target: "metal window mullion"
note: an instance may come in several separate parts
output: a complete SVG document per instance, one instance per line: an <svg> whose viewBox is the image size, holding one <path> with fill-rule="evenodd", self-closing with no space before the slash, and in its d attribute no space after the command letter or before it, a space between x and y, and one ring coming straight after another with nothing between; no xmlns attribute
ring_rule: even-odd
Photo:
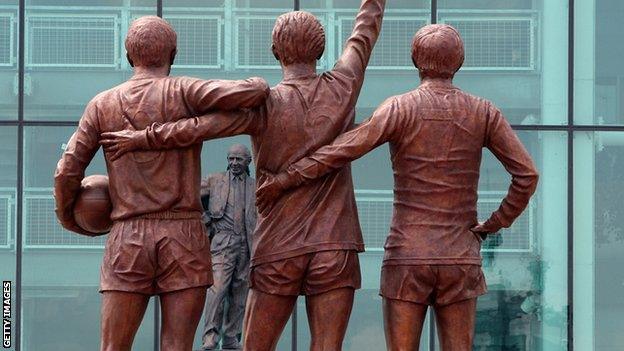
<svg viewBox="0 0 624 351"><path fill-rule="evenodd" d="M17 183L16 206L16 223L15 248L16 252L15 271L15 316L14 320L15 324L15 329L14 347L15 351L21 351L22 311L22 248L23 198L23 151L24 143L23 139L24 101L24 64L25 57L24 53L25 43L25 0L19 0L18 9L18 95L17 106L18 110L17 141Z"/></svg>
<svg viewBox="0 0 624 351"><path fill-rule="evenodd" d="M568 156L568 175L567 179L568 183L568 200L567 247L568 251L567 264L567 294L568 302L567 325L567 351L574 351L574 336L573 313L574 301L573 297L574 293L574 272L573 270L574 258L574 159L574 67L574 4L575 0L569 0L568 9L568 111L568 131L567 135L568 139Z"/></svg>

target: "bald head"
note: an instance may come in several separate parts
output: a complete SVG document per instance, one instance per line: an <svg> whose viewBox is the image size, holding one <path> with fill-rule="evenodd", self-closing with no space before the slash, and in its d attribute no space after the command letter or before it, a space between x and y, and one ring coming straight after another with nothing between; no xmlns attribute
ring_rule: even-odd
<svg viewBox="0 0 624 351"><path fill-rule="evenodd" d="M236 177L244 172L249 173L249 165L251 161L251 155L249 149L245 145L241 144L234 144L229 148L227 157L228 163L228 168Z"/></svg>

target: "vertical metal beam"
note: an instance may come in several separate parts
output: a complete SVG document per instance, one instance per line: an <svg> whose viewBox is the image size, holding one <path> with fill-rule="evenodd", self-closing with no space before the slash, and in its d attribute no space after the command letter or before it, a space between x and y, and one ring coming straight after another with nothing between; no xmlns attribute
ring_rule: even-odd
<svg viewBox="0 0 624 351"><path fill-rule="evenodd" d="M436 24L437 22L437 17L438 7L437 0L431 0L430 10L431 16L430 20L431 24Z"/></svg>
<svg viewBox="0 0 624 351"><path fill-rule="evenodd" d="M163 15L163 0L157 0L156 3L157 11L157 15L158 17L162 17Z"/></svg>
<svg viewBox="0 0 624 351"><path fill-rule="evenodd" d="M575 0L569 0L568 9L568 111L568 131L567 135L568 157L568 175L567 179L568 183L568 205L567 209L568 213L568 219L567 248L568 252L567 263L567 296L568 300L567 329L568 351L574 351L574 325L573 321L574 301L574 200L574 4Z"/></svg>
<svg viewBox="0 0 624 351"><path fill-rule="evenodd" d="M18 92L17 111L18 115L17 142L17 198L16 238L15 247L16 253L15 298L15 340L14 338L15 351L21 351L22 323L22 267L23 207L23 192L24 186L23 182L24 132L24 89L25 53L25 0L19 0L18 11Z"/></svg>
<svg viewBox="0 0 624 351"><path fill-rule="evenodd" d="M299 11L301 7L300 4L300 0L294 0L294 9L295 11Z"/></svg>

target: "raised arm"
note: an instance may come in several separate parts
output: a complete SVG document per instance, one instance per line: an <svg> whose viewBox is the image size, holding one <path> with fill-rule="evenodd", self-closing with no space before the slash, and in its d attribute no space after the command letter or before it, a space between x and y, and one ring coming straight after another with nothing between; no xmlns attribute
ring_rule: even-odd
<svg viewBox="0 0 624 351"><path fill-rule="evenodd" d="M83 180L85 171L97 151L99 147L98 140L98 133L96 119L96 108L94 103L90 103L87 107L79 123L78 128L71 138L57 166L54 177L54 195L56 203L56 215L62 226L66 229L77 233L90 235L91 233L79 227L76 222L73 213L73 209L75 201L80 192L81 182Z"/></svg>
<svg viewBox="0 0 624 351"><path fill-rule="evenodd" d="M264 103L269 94L270 90L268 85L264 79L260 78L251 78L244 80L202 80L191 78L181 78L179 88L182 89L184 98L187 105L195 115L199 115L207 113L213 110L223 110L227 111L243 108L252 108L257 107Z"/></svg>
<svg viewBox="0 0 624 351"><path fill-rule="evenodd" d="M103 133L101 142L112 161L131 151L138 150L171 149L187 147L207 140L244 134L253 134L264 124L265 106L254 109L248 109L226 112L215 112L199 117L189 118L163 124L155 123L143 130L137 131L125 131Z"/></svg>
<svg viewBox="0 0 624 351"><path fill-rule="evenodd" d="M531 157L509 124L496 107L490 105L489 116L485 145L505 167L512 177L511 184L506 195L497 211L494 212L486 222L476 228L475 231L487 233L494 233L503 228L509 227L527 206L536 189L539 177L538 172Z"/></svg>
<svg viewBox="0 0 624 351"><path fill-rule="evenodd" d="M372 117L365 121L356 128L337 137L331 144L320 148L311 155L301 159L288 167L285 171L275 175L266 174L260 170L259 175L259 181L261 185L257 192L257 204L261 214L285 190L314 180L344 166L348 163L361 157L378 146L388 141L398 140L401 129L400 125L401 121L399 106L395 98L386 101L376 110Z"/></svg>
<svg viewBox="0 0 624 351"><path fill-rule="evenodd" d="M380 33L386 0L363 0L358 14L356 18L353 31L346 43L343 52L337 62L332 72L345 76L358 90L363 83L365 71L374 47Z"/></svg>

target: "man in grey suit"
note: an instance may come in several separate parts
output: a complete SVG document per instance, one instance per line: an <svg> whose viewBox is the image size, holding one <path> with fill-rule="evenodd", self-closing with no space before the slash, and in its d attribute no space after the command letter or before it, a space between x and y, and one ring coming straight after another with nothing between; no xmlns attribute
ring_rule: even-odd
<svg viewBox="0 0 624 351"><path fill-rule="evenodd" d="M248 148L240 144L235 144L228 150L228 171L212 174L202 181L201 194L205 211L204 218L211 240L212 265L214 284L207 292L205 310L205 323L202 350L212 350L216 349L222 332L223 336L222 349L240 349L240 338L245 305L248 289L248 278L253 234L256 222L255 191L255 180L249 176L249 167L251 156ZM228 300L228 309L224 316L224 302Z"/></svg>

